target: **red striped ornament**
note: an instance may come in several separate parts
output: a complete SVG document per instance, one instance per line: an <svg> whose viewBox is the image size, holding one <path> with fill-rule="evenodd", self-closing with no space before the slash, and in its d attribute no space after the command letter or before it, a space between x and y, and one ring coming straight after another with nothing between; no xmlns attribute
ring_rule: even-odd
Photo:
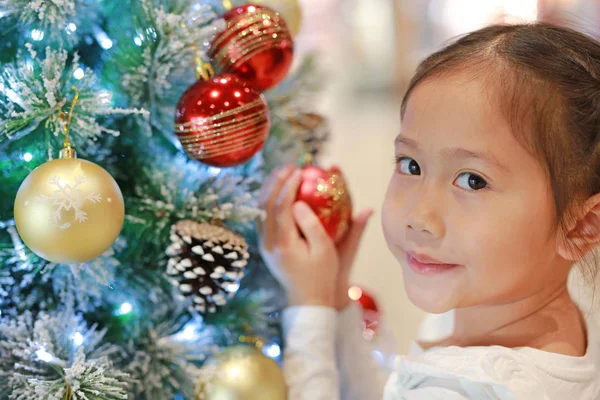
<svg viewBox="0 0 600 400"><path fill-rule="evenodd" d="M215 38L211 45L210 54L218 70L228 73L234 73L242 78L261 91L272 88L284 79L292 65L294 45L292 36L284 19L275 11L267 7L250 4L246 4L232 9L222 16L227 24L227 28Z"/></svg>
<svg viewBox="0 0 600 400"><path fill-rule="evenodd" d="M205 80L200 79L183 94L177 106L175 121L175 131L184 149L189 156L209 165L217 167L231 167L245 163L255 155L263 146L268 136L270 127L268 106L263 96L246 82L231 74L225 74Z"/></svg>

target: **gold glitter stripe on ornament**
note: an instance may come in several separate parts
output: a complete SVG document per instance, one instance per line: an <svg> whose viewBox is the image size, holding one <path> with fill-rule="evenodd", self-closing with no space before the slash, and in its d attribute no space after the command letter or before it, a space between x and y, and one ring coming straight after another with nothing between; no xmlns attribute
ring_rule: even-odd
<svg viewBox="0 0 600 400"><path fill-rule="evenodd" d="M207 158L212 158L224 156L232 153L237 152L251 148L265 141L261 138L252 141L244 142L238 146L233 146L229 149L217 152L212 151L209 149L205 149L199 154L195 152L186 150L190 155L200 160Z"/></svg>
<svg viewBox="0 0 600 400"><path fill-rule="evenodd" d="M234 61L234 59L230 59L232 60L231 69L235 69L256 55L263 51L264 47L269 44L274 43L280 42L280 39L271 39L268 41L262 41L262 38L261 41L255 44L254 47L250 47L248 50L248 54Z"/></svg>
<svg viewBox="0 0 600 400"><path fill-rule="evenodd" d="M264 142L264 138L258 138L251 140L243 141L234 144L224 149L220 149L216 150L208 148L200 148L196 149L192 148L186 148L185 150L190 154L196 154L201 155L204 157L217 157L225 155L252 147L253 147Z"/></svg>
<svg viewBox="0 0 600 400"><path fill-rule="evenodd" d="M216 57L221 56L225 53L229 52L232 47L239 46L242 40L248 40L253 37L264 35L270 32L265 32L271 29L271 33L289 34L289 32L282 24L271 24L266 26L262 23L258 23L253 25L248 26L243 29L228 36L228 40L226 44L214 45L211 51L211 57Z"/></svg>
<svg viewBox="0 0 600 400"><path fill-rule="evenodd" d="M236 125L217 131L212 132L208 132L198 131L197 134L189 135L184 136L179 138L182 144L188 144L200 142L209 143L209 141L215 142L221 140L221 138L226 136L232 138L234 138L229 134L251 128L259 124L268 123L268 118L258 117L253 119L248 123Z"/></svg>
<svg viewBox="0 0 600 400"><path fill-rule="evenodd" d="M235 115L251 109L257 107L261 107L265 105L263 101L262 96L254 101L243 106L240 106L213 116L200 118L195 120L177 124L175 124L175 129L184 128L188 126L196 125L201 124L207 122L214 122L224 118L231 117Z"/></svg>
<svg viewBox="0 0 600 400"><path fill-rule="evenodd" d="M208 121L205 119L199 119L190 121L183 123L176 124L175 127L184 128L185 131L189 131L193 127L195 131L197 127L200 129L204 126L219 126L224 125L236 120L242 120L247 119L247 115L244 115L238 118L235 118L237 115L251 111L252 108L258 108L261 110L250 115L254 115L258 113L268 112L267 108L262 106L261 107L255 106L244 110L235 112L234 115L228 115L227 118L221 121L218 120Z"/></svg>
<svg viewBox="0 0 600 400"><path fill-rule="evenodd" d="M215 151L231 146L236 143L245 141L255 136L256 131L265 128L264 124L258 126L254 129L249 129L239 134L234 138L226 138L217 143L195 142L187 144L183 147L195 150L202 148ZM266 132L263 136L267 136Z"/></svg>
<svg viewBox="0 0 600 400"><path fill-rule="evenodd" d="M270 24L279 24L279 20L276 23L274 14L264 13L257 13L252 15L242 14L229 21L226 28L212 44L212 48L218 47L222 45L224 41L226 41L233 35L242 30L247 30L250 26L259 24L263 26L265 20L270 22Z"/></svg>
<svg viewBox="0 0 600 400"><path fill-rule="evenodd" d="M241 30L246 29L250 26L261 22L264 27L264 21L267 20L272 24L280 25L282 21L275 21L281 18L277 13L262 11L257 13L253 13L252 15L242 14L228 21L226 29L221 34L211 45L212 48L217 48L227 39L238 31Z"/></svg>
<svg viewBox="0 0 600 400"><path fill-rule="evenodd" d="M178 135L183 144L193 138L201 137L203 139L207 139L211 136L219 136L220 134L245 128L263 120L268 120L265 113L259 113L249 119L247 118L243 121L227 124L221 127L209 126L202 128L188 130L185 134Z"/></svg>
<svg viewBox="0 0 600 400"><path fill-rule="evenodd" d="M192 121L181 123L175 124L175 128L176 130L182 127L184 128L188 126L195 125L208 121L214 122L220 119L232 116L255 107L262 106L265 104L261 94L261 96L258 99L254 101L243 106L237 107L231 110L224 112L218 114L214 116L201 118Z"/></svg>
<svg viewBox="0 0 600 400"><path fill-rule="evenodd" d="M264 119L263 121L258 121L251 125L246 127L233 129L217 136L201 137L201 135L196 135L181 143L185 146L192 146L196 145L205 146L215 146L223 144L225 142L231 142L255 133L257 129L262 128L269 123Z"/></svg>
<svg viewBox="0 0 600 400"><path fill-rule="evenodd" d="M254 127L246 129L247 130L237 132L233 134L221 137L217 140L208 141L199 139L194 141L187 142L184 146L190 148L208 147L217 149L228 145L232 142L237 142L245 140L246 137L251 137L258 130L263 128L269 122L265 121L265 122L257 124ZM265 132L265 136L267 136L269 132Z"/></svg>
<svg viewBox="0 0 600 400"><path fill-rule="evenodd" d="M261 41L268 37L273 41L279 42L292 39L287 30L278 26L274 26L272 27L267 27L260 31L260 34L254 34L254 31L250 34L246 34L246 30L236 38L232 39L228 45L223 47L217 52L212 54L212 56L217 62L222 64L226 59L230 59L233 64L236 59L232 57L231 53L239 53L243 56L247 55L251 48L255 48L257 42ZM273 38L274 33L277 37Z"/></svg>
<svg viewBox="0 0 600 400"><path fill-rule="evenodd" d="M234 118L224 122L211 124L202 125L200 126L196 125L184 130L179 130L176 134L183 136L182 140L190 133L197 133L199 132L203 134L218 133L223 130L228 130L232 127L238 125L242 126L253 122L261 119L268 115L268 110L261 110L261 111L251 114L246 115L240 118Z"/></svg>
<svg viewBox="0 0 600 400"><path fill-rule="evenodd" d="M209 157L211 158L224 156L235 152L238 152L250 149L255 147L264 143L264 140L260 140L258 139L256 140L251 142L247 142L238 148L219 153L209 152L203 157Z"/></svg>
<svg viewBox="0 0 600 400"><path fill-rule="evenodd" d="M267 35L266 37L258 38L242 52L239 52L241 57L234 57L216 58L214 59L218 66L228 71L232 68L236 68L253 57L262 52L270 49L276 47L284 40L288 40L289 39L273 38Z"/></svg>
<svg viewBox="0 0 600 400"><path fill-rule="evenodd" d="M251 137L255 136L257 131L263 129L268 125L265 123L260 123L241 131L239 131L234 134L228 135L223 136L213 140L198 140L182 144L184 147L196 149L199 148L206 148L217 149L221 147L228 146L232 143L246 140Z"/></svg>
<svg viewBox="0 0 600 400"><path fill-rule="evenodd" d="M274 22L277 19L282 20L281 16L276 12L272 10L262 9L257 11L259 12L240 14L233 18L228 21L226 31L234 28L239 29L245 26L253 24L260 21L267 20Z"/></svg>
<svg viewBox="0 0 600 400"><path fill-rule="evenodd" d="M290 34L286 27L280 24L270 24L266 26L262 23L258 23L253 25L248 26L244 29L234 34L230 34L226 45L222 44L218 46L215 43L213 49L221 48L218 52L211 50L211 56L215 56L223 53L227 53L234 46L239 46L242 40L248 40L254 37L263 36L270 33L275 33Z"/></svg>

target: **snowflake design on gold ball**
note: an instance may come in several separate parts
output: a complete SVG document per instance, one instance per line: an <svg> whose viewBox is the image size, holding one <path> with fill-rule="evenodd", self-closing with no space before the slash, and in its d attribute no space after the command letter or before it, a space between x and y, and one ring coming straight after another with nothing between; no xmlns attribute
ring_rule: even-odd
<svg viewBox="0 0 600 400"><path fill-rule="evenodd" d="M52 223L61 229L67 229L72 226L71 222L65 222L61 224L62 212L74 210L74 220L80 223L86 222L88 218L86 213L83 209L84 202L88 201L94 204L102 202L102 197L96 193L92 193L86 196L83 195L80 187L86 180L85 175L74 176L74 185L62 182L59 177L52 177L49 183L56 188L51 196L41 195L36 198L39 200L52 201L54 206L56 206L51 218Z"/></svg>

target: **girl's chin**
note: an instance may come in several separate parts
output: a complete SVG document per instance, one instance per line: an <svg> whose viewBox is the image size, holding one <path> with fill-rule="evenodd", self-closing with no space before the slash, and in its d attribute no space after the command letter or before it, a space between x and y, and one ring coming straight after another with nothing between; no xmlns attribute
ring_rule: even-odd
<svg viewBox="0 0 600 400"><path fill-rule="evenodd" d="M452 284L452 282L435 279L431 277L411 276L411 273L404 273L404 286L407 296L414 305L427 313L440 314L459 307L460 305L460 293L462 292L457 286Z"/></svg>

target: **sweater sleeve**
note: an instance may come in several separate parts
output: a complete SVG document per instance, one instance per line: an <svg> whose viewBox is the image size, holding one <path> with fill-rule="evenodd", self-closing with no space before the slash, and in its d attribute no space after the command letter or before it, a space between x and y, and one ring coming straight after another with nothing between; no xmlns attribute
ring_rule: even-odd
<svg viewBox="0 0 600 400"><path fill-rule="evenodd" d="M341 382L342 400L382 400L385 386L391 372L385 359L392 356L377 348L377 343L365 340L360 329L361 309L353 303L339 313L336 338L337 342L337 363Z"/></svg>
<svg viewBox="0 0 600 400"><path fill-rule="evenodd" d="M421 389L415 389L408 392L401 397L395 397L394 400L461 400L472 400L467 397L457 392L450 389L442 388L425 388ZM471 399L476 400L475 398Z"/></svg>
<svg viewBox="0 0 600 400"><path fill-rule="evenodd" d="M283 361L283 371L288 387L288 400L340 400L338 373L335 360L335 353L336 325L337 313L335 309L331 308L311 306L301 306L287 308L283 313L283 333L286 340Z"/></svg>

